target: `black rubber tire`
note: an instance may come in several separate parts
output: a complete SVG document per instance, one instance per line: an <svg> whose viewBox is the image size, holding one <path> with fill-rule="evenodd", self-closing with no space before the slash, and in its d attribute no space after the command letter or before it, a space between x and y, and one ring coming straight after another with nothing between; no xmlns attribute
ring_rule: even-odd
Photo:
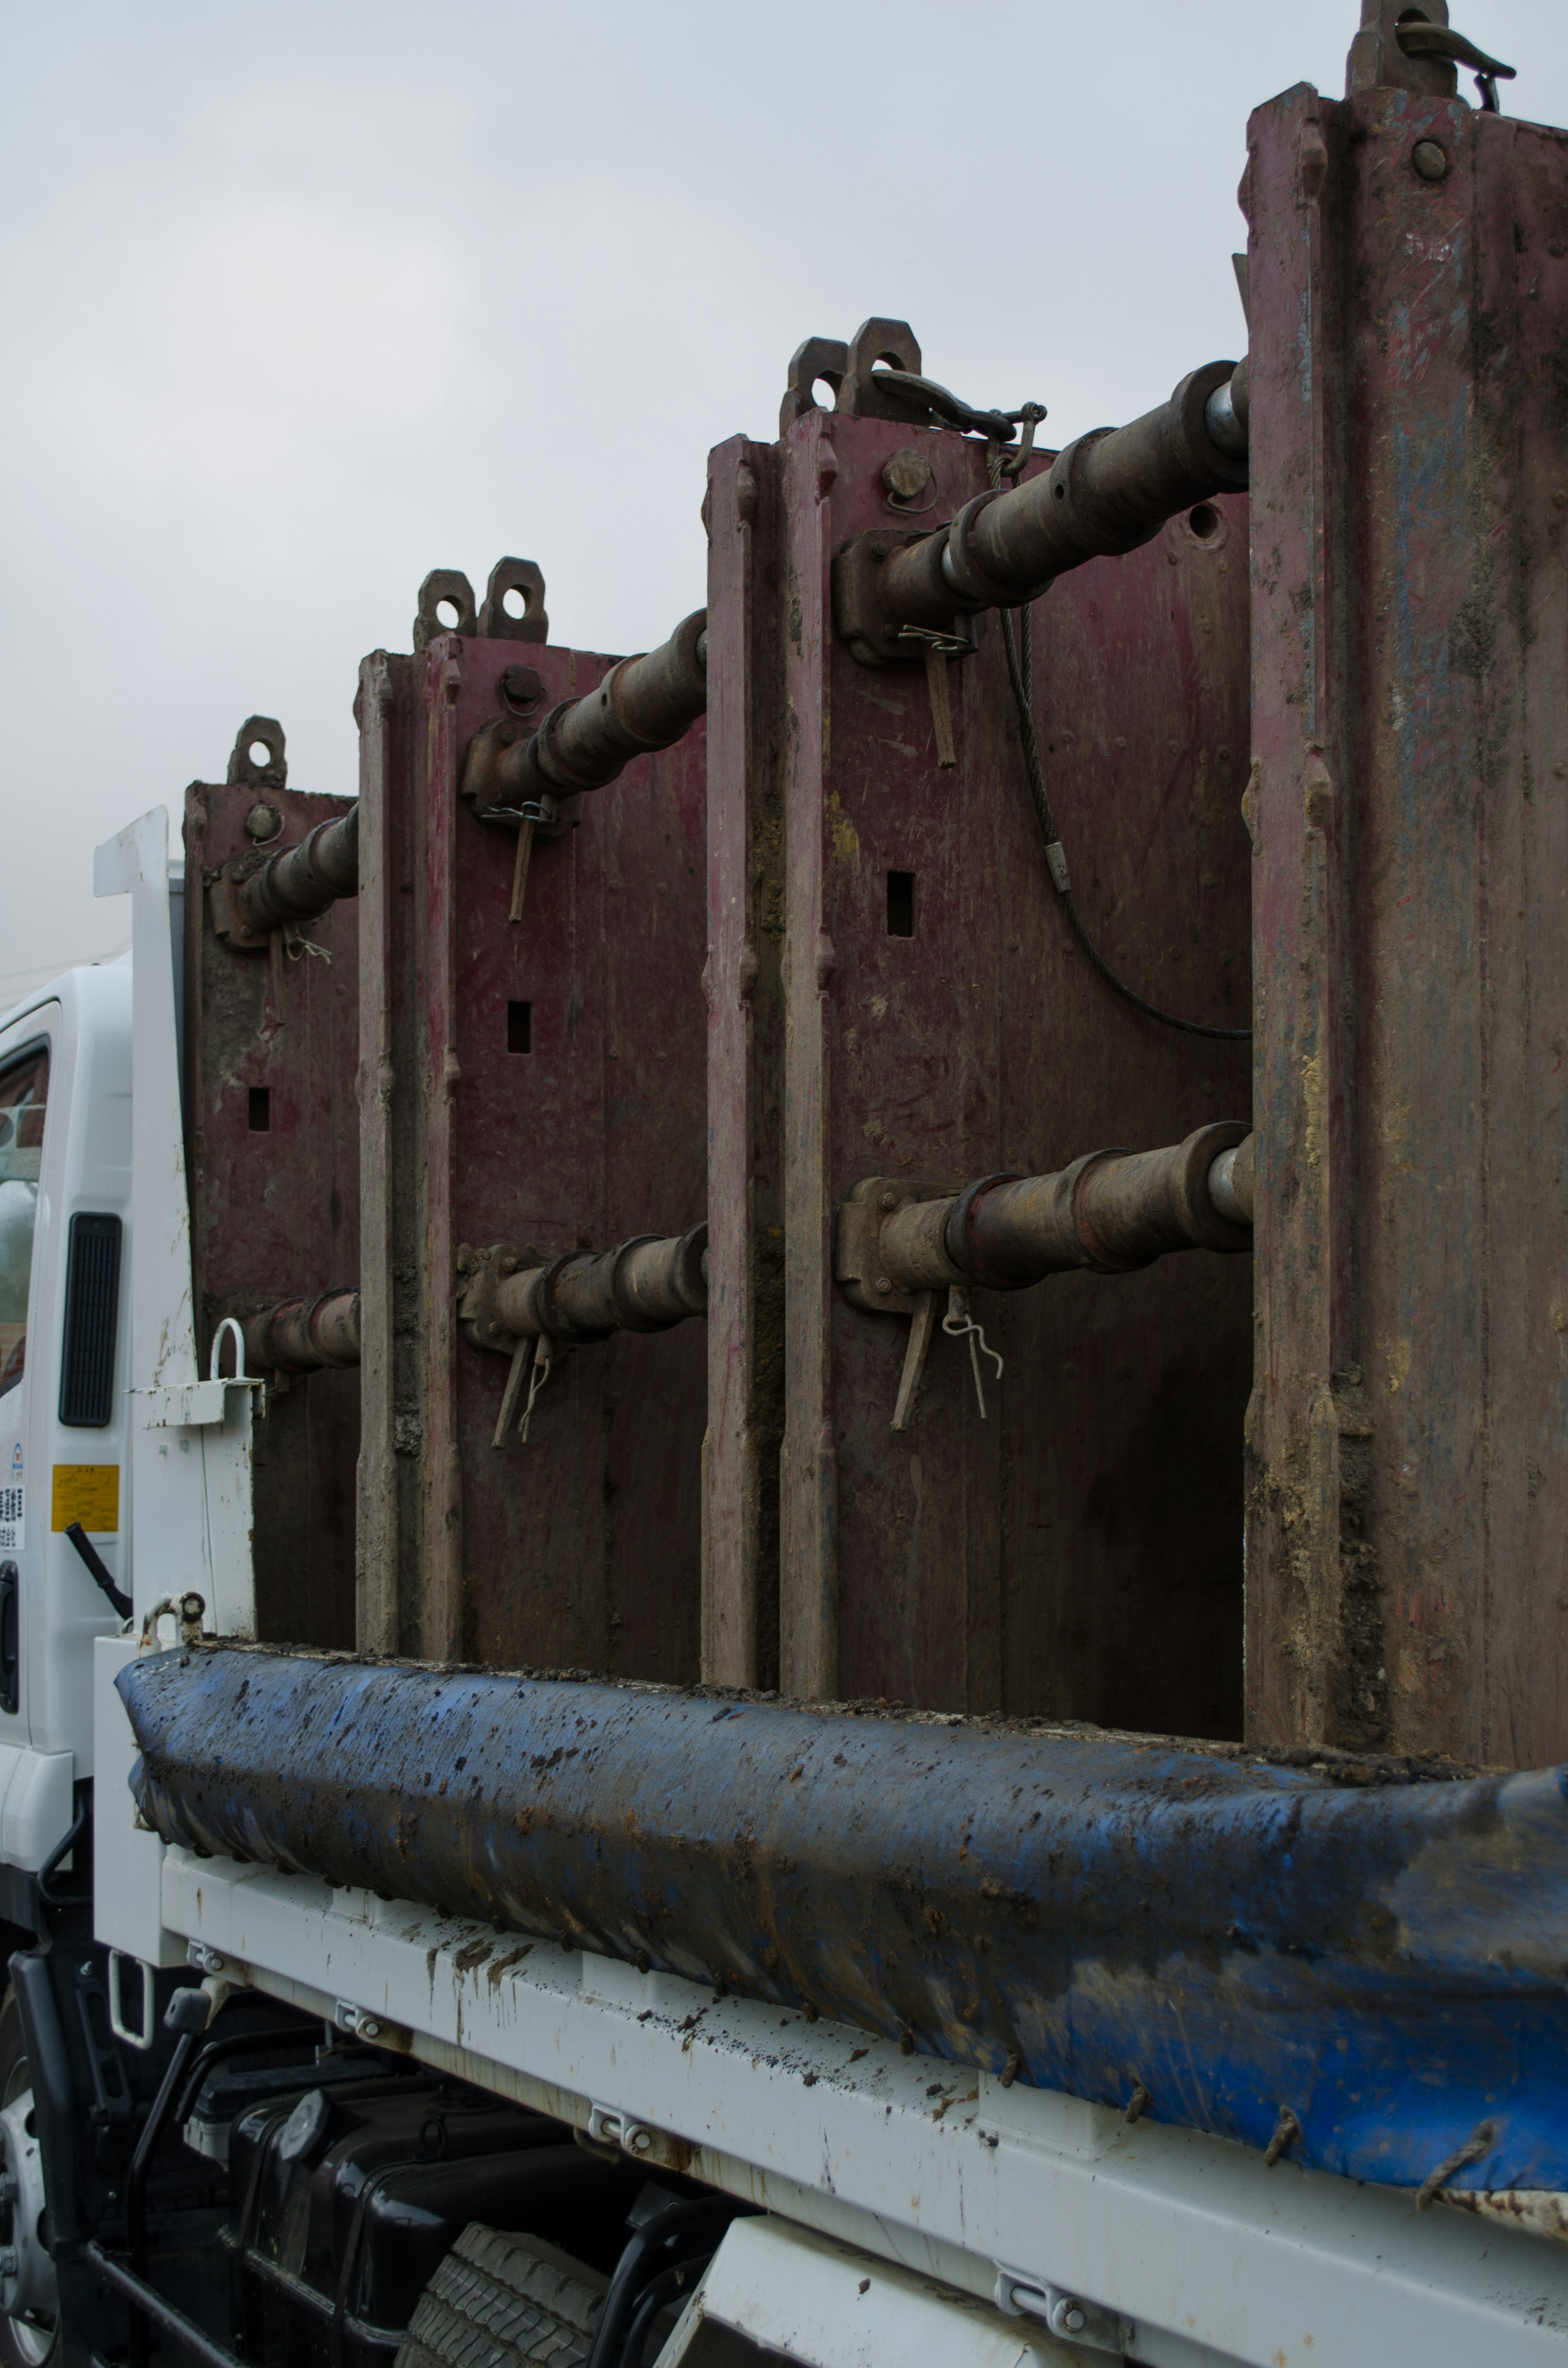
<svg viewBox="0 0 1568 2368"><path fill-rule="evenodd" d="M0 2006L0 2109L32 2085L20 2015L14 1989L7 1984ZM57 2323L51 2334L28 2323L21 2326L8 2317L0 2316L0 2368L54 2368L62 2354L61 2334Z"/></svg>
<svg viewBox="0 0 1568 2368"><path fill-rule="evenodd" d="M506 2235L476 2223L467 2227L435 2271L415 2309L393 2368L532 2368L547 2357L550 2368L583 2368L608 2284L602 2276L540 2239Z"/></svg>

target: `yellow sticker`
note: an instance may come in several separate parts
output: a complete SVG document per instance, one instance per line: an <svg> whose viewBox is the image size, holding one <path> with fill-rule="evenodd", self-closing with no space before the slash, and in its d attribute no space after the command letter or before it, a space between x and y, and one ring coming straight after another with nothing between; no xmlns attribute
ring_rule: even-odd
<svg viewBox="0 0 1568 2368"><path fill-rule="evenodd" d="M53 1466L51 1530L60 1533L77 1521L89 1532L118 1532L119 1476L119 1464L61 1464Z"/></svg>

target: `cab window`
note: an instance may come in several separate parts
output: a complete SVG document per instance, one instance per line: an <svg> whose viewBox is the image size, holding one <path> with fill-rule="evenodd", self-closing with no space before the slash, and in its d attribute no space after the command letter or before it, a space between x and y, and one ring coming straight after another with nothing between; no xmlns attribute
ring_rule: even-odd
<svg viewBox="0 0 1568 2368"><path fill-rule="evenodd" d="M20 1383L25 1368L29 1285L48 1085L48 1053L40 1050L0 1075L0 1396Z"/></svg>

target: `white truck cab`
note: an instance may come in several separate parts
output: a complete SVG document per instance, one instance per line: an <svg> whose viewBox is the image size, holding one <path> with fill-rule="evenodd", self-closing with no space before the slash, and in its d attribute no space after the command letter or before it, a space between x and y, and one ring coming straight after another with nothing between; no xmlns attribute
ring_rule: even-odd
<svg viewBox="0 0 1568 2368"><path fill-rule="evenodd" d="M118 1586L127 1577L129 1522L129 1340L122 1316L131 1189L131 970L123 962L74 969L8 1013L0 1029L0 1845L8 1874L39 1873L74 1823L74 1789L93 1776L91 1691L93 1641L123 1624L67 1532L77 1530Z"/></svg>

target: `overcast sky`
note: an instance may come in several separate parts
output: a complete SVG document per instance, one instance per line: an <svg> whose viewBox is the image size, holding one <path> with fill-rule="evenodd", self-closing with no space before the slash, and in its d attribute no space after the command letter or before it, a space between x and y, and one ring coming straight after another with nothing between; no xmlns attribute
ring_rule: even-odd
<svg viewBox="0 0 1568 2368"><path fill-rule="evenodd" d="M846 336L871 313L909 319L929 370L977 405L1047 402L1051 441L1149 407L1190 367L1244 344L1229 256L1244 240L1234 200L1250 107L1301 79L1338 95L1356 0L1036 0L1028 6L731 5L372 0L6 4L0 9L3 564L0 630L0 1008L51 970L119 948L126 908L91 900L94 844L195 777L222 780L237 725L252 711L281 719L295 786L342 792L357 785L351 700L363 652L407 648L417 584L433 565L461 567L478 586L503 552L541 564L555 640L615 652L649 645L704 598L700 505L708 449L737 430L771 438L790 354L809 333ZM1536 120L1568 122L1568 12L1560 0L1454 0L1454 22L1520 70L1505 106Z"/></svg>

